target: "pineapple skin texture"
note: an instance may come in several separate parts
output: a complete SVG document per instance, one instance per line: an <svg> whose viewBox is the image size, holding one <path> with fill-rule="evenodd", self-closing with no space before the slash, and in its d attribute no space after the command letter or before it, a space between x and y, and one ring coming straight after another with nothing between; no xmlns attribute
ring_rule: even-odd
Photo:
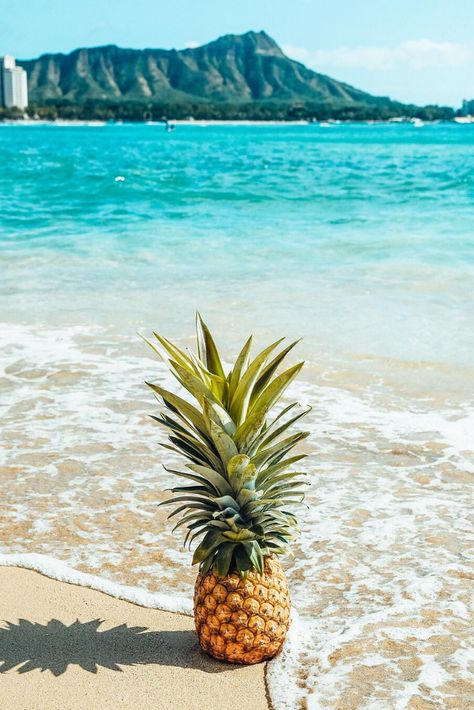
<svg viewBox="0 0 474 710"><path fill-rule="evenodd" d="M280 650L288 630L290 618L290 601L287 580L278 559L266 557L263 575L252 570L244 580L236 572L219 579L212 571L204 576L198 575L195 586L194 597L194 610L195 626L200 646L208 654L219 660L237 664L254 664L273 658Z"/></svg>

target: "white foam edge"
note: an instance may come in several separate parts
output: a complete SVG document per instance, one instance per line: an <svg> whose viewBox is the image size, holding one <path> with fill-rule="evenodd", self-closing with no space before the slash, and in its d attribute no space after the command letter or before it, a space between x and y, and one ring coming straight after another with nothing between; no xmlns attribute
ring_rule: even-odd
<svg viewBox="0 0 474 710"><path fill-rule="evenodd" d="M136 587L124 585L99 576L79 571L71 567L62 561L47 555L36 553L0 553L0 567L12 567L28 569L38 572L51 579L92 589L144 607L193 616L193 607L191 600L157 592L152 592ZM277 710L293 708L298 692L295 675L298 662L299 632L299 618L296 610L292 609L290 627L282 650L276 658L268 662L266 676L268 690L273 707Z"/></svg>
<svg viewBox="0 0 474 710"><path fill-rule="evenodd" d="M281 651L278 656L268 662L266 669L266 683L271 702L271 707L275 710L294 710L302 699L303 694L297 683L297 677L300 664L299 656L302 643L302 627L298 613L293 606L291 610L290 624L286 638Z"/></svg>
<svg viewBox="0 0 474 710"><path fill-rule="evenodd" d="M98 576L76 570L59 560L50 556L36 553L14 553L12 554L0 554L0 566L25 568L36 571L52 579L89 588L144 607L158 609L162 611L182 613L188 615L192 615L193 611L191 602L178 597L158 592L150 592L141 588L124 585Z"/></svg>

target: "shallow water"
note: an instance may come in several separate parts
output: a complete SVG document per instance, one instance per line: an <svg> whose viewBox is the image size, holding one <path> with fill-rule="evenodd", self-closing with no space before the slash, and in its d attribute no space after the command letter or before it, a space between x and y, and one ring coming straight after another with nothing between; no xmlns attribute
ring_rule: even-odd
<svg viewBox="0 0 474 710"><path fill-rule="evenodd" d="M191 335L193 311L199 305L231 357L238 343L251 329L261 333L261 341L283 333L306 336L298 351L308 360L304 377L289 394L314 407L306 422L311 431L306 467L312 480L301 540L286 563L295 605L301 614L300 650L291 667L288 685L270 675L277 707L346 708L470 707L469 604L469 521L474 463L473 208L474 128L450 126L388 126L181 128L171 135L154 126L109 126L102 128L0 127L1 165L0 397L3 423L0 477L6 501L0 516L0 552L43 552L89 572L154 591L189 597L194 575L188 555L168 531L165 512L155 506L170 481L161 466L160 435L147 415L155 406L142 380L168 378L134 333L154 328L185 339Z"/></svg>
<svg viewBox="0 0 474 710"><path fill-rule="evenodd" d="M416 129L411 126L261 127L180 127L170 135L159 126L55 127L0 127L2 281L0 288L2 313L17 320L41 320L69 325L96 321L119 324L124 333L133 333L136 327L162 326L176 336L188 335L192 311L197 305L215 325L241 339L250 329L304 335L311 355L321 351L372 354L407 359L439 359L472 364L474 337L472 328L474 257L473 203L474 191L474 127L447 124Z"/></svg>

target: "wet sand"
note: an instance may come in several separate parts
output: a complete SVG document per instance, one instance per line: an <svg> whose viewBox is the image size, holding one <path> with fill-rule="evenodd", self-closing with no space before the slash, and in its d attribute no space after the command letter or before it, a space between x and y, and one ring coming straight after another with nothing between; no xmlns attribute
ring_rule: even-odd
<svg viewBox="0 0 474 710"><path fill-rule="evenodd" d="M471 599L473 576L471 551L474 411L472 371L431 363L353 359L346 367L332 361L307 366L304 377L290 395L314 407L304 426L311 431L305 467L309 475L308 509L302 512L302 536L294 547L294 557L284 559L294 605L300 614L299 649L285 671L268 669L269 689L276 710L300 709L377 710L381 707L469 709L474 706ZM173 481L162 467L161 434L147 415L156 407L142 380L149 378L174 386L140 343L107 330L49 329L16 326L4 334L5 346L1 350L0 394L4 409L1 434L0 479L4 498L0 526L0 554L40 553L59 559L80 571L190 602L195 573L180 536L172 536L166 517L170 511L156 507ZM166 455L172 467L179 462Z"/></svg>
<svg viewBox="0 0 474 710"><path fill-rule="evenodd" d="M209 659L198 648L191 617L144 608L93 590L52 580L31 570L0 567L0 707L12 710L88 710L92 709L195 710L208 707L217 710L268 710L263 664L250 667L231 666Z"/></svg>

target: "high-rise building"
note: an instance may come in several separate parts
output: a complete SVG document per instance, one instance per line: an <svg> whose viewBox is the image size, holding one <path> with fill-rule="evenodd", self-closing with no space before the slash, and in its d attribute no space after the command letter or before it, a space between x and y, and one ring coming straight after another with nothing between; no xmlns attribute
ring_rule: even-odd
<svg viewBox="0 0 474 710"><path fill-rule="evenodd" d="M27 76L26 72L23 68L16 66L15 60L12 56L6 55L0 59L0 105L10 109L14 107L24 110L28 105L28 99Z"/></svg>
<svg viewBox="0 0 474 710"><path fill-rule="evenodd" d="M465 99L464 99L462 104L461 111L461 115L463 116L467 116L474 115L474 99L469 100Z"/></svg>

